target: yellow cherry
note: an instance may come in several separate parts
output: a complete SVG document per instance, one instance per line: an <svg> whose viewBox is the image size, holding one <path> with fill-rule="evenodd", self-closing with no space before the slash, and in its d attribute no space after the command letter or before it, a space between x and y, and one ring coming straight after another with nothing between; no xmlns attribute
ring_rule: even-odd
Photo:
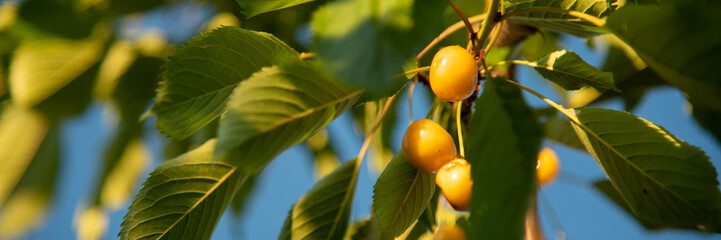
<svg viewBox="0 0 721 240"><path fill-rule="evenodd" d="M473 93L476 88L477 82L477 74L478 68L472 55L465 49L459 46L450 46L441 49L436 53L431 63L429 80L432 91L441 99L445 101L459 101L467 98Z"/></svg>
<svg viewBox="0 0 721 240"><path fill-rule="evenodd" d="M551 148L546 147L539 153L537 162L536 171L537 180L540 185L546 185L552 183L557 176L560 170L560 164L559 159L557 155Z"/></svg>
<svg viewBox="0 0 721 240"><path fill-rule="evenodd" d="M468 211L470 206L471 192L473 183L471 179L471 167L465 159L457 158L442 167L436 175L436 182L444 195L453 208L459 211Z"/></svg>
<svg viewBox="0 0 721 240"><path fill-rule="evenodd" d="M402 141L402 150L409 163L421 171L428 173L434 172L450 161L454 159L456 154L455 145L451 136L443 127L431 120L426 119L422 119L414 122L409 126L404 135Z"/></svg>
<svg viewBox="0 0 721 240"><path fill-rule="evenodd" d="M456 225L444 225L440 227L439 228L435 234L433 240L465 240L467 239L465 231L463 229Z"/></svg>

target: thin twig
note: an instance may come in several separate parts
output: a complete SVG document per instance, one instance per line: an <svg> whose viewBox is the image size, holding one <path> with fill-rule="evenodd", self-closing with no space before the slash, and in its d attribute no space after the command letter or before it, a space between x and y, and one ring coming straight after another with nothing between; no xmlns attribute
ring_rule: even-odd
<svg viewBox="0 0 721 240"><path fill-rule="evenodd" d="M499 21L505 20L515 15L524 13L535 12L543 12L560 13L579 18L588 22L598 27L605 27L605 20L585 13L576 11L557 8L541 7L529 7L531 8L526 8L510 11L502 16Z"/></svg>
<svg viewBox="0 0 721 240"><path fill-rule="evenodd" d="M488 54L499 37L502 31L502 30L504 23L505 22L501 21L495 27L495 31L489 42L484 50L485 54Z"/></svg>
<svg viewBox="0 0 721 240"><path fill-rule="evenodd" d="M419 65L420 59L432 48L440 42L449 36L453 33L464 27L463 21L459 21L452 25L447 28L442 32L435 38L416 56L416 61L418 67ZM473 23L477 23L485 19L486 15L482 14L468 18L469 22Z"/></svg>
<svg viewBox="0 0 721 240"><path fill-rule="evenodd" d="M475 36L472 35L475 33L472 25L468 18L465 15L462 11L452 0L448 0L449 3L456 13L458 14L462 21L464 23L467 30L471 39L473 39Z"/></svg>
<svg viewBox="0 0 721 240"><path fill-rule="evenodd" d="M494 26L497 22L496 18L496 14L498 13L499 4L500 0L491 0L488 7L486 14L487 18L483 22L477 36L478 36L473 48L474 50L474 54L478 54L489 35Z"/></svg>

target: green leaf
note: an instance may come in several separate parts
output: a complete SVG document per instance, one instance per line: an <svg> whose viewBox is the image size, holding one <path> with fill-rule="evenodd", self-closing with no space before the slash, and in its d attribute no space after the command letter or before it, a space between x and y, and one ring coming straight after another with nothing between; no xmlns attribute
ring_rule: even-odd
<svg viewBox="0 0 721 240"><path fill-rule="evenodd" d="M512 16L508 20L512 22L541 28L546 30L572 34L581 37L588 37L606 32L606 30L592 25L578 18L559 13L539 12L531 12ZM531 7L545 7L576 11L588 14L593 16L600 17L606 16L611 10L607 6L606 0L536 0L534 1L524 2L507 9L507 11L518 10Z"/></svg>
<svg viewBox="0 0 721 240"><path fill-rule="evenodd" d="M316 12L311 23L314 31L315 47L323 67L349 85L364 88L371 98L390 96L397 91L408 81L404 78L391 79L395 75L403 72L402 67L412 53L404 50L405 45L401 37L414 25L411 17L413 0L389 1L354 0L341 0L327 4Z"/></svg>
<svg viewBox="0 0 721 240"><path fill-rule="evenodd" d="M348 225L350 210L356 186L356 159L352 159L342 164L339 168L319 181L302 197L294 204L285 222L280 234L279 239L288 239L292 240L301 239L342 239Z"/></svg>
<svg viewBox="0 0 721 240"><path fill-rule="evenodd" d="M564 117L563 118L555 114L548 118L547 122L544 124L545 136L549 139L573 148L585 151L585 147L576 134L570 122Z"/></svg>
<svg viewBox="0 0 721 240"><path fill-rule="evenodd" d="M531 110L524 101L519 88L502 79L492 78L486 81L482 95L476 101L476 111L470 122L465 146L467 158L471 165L473 184L470 221L473 226L470 239L523 239L525 215L529 204L529 200L536 188L535 168L541 141L541 129Z"/></svg>
<svg viewBox="0 0 721 240"><path fill-rule="evenodd" d="M24 22L30 23L33 27L52 34L64 37L77 39L87 37L91 34L96 23L103 17L93 11L84 11L84 9L80 9L81 1L61 0L27 0L23 1L18 13L18 18Z"/></svg>
<svg viewBox="0 0 721 240"><path fill-rule="evenodd" d="M263 67L286 62L297 57L298 53L270 34L241 29L236 27L223 27L196 37L181 47L165 66L164 80L159 87L155 103L151 111L158 116L156 124L160 131L176 139L183 139L218 117L224 112L226 103L234 88L242 81Z"/></svg>
<svg viewBox="0 0 721 240"><path fill-rule="evenodd" d="M536 62L529 64L541 75L545 78L557 84L567 90L577 90L584 86L590 86L600 91L604 91L610 89L618 90L614 85L613 74L608 72L601 71L584 61L576 54L571 51L562 50L551 53Z"/></svg>
<svg viewBox="0 0 721 240"><path fill-rule="evenodd" d="M282 9L309 2L314 0L236 0L242 9L241 13L247 17L245 18L250 18L259 14Z"/></svg>
<svg viewBox="0 0 721 240"><path fill-rule="evenodd" d="M11 61L9 77L10 90L13 102L24 108L29 108L34 106L51 96L75 80L97 63L102 57L106 36L95 36L85 40L75 40L55 39L28 41L21 44L15 52Z"/></svg>
<svg viewBox="0 0 721 240"><path fill-rule="evenodd" d="M210 140L201 146L174 159L165 162L159 166L152 172L135 198L124 218L119 235L121 239L209 239L215 226L237 187L244 179L236 168L222 161L212 159L216 140Z"/></svg>
<svg viewBox="0 0 721 240"><path fill-rule="evenodd" d="M257 176L249 176L242 184L239 188L232 200L231 205L232 212L236 216L240 216L243 212L246 202L249 198L254 189Z"/></svg>
<svg viewBox="0 0 721 240"><path fill-rule="evenodd" d="M706 107L702 104L695 104L692 102L691 104L692 114L697 123L702 127L708 132L715 137L717 143L721 144L721 124L718 124L718 119L721 119L721 111L717 111Z"/></svg>
<svg viewBox="0 0 721 240"><path fill-rule="evenodd" d="M622 8L608 17L606 24L609 30L624 42L634 49L639 56L660 76L673 85L688 94L692 101L704 104L708 107L721 112L721 78L711 77L717 75L717 62L721 61L721 25L712 23L721 22L721 4L717 1L662 1L659 6L649 5L627 6Z"/></svg>
<svg viewBox="0 0 721 240"><path fill-rule="evenodd" d="M349 227L344 239L349 240L376 240L380 239L381 235L380 236L380 231L377 220L373 217L371 217L366 219L360 220L354 223Z"/></svg>
<svg viewBox="0 0 721 240"><path fill-rule="evenodd" d="M57 181L56 177L59 169L59 139L58 128L54 128L49 131L42 144L27 168L12 194L8 199L6 204L0 208L0 238L5 239L17 239L39 225L47 214L51 205Z"/></svg>
<svg viewBox="0 0 721 240"><path fill-rule="evenodd" d="M573 125L579 137L591 154L601 166L634 213L642 219L659 226L681 228L695 228L706 231L721 232L721 193L718 188L717 173L707 156L699 149L677 138L661 127L628 113L605 109L587 108L580 108L569 112L581 125Z"/></svg>
<svg viewBox="0 0 721 240"><path fill-rule="evenodd" d="M30 110L24 110L18 107L10 105L4 105L0 117L0 148L0 166L0 207L2 207L18 183L36 154L48 131L49 125L41 115Z"/></svg>
<svg viewBox="0 0 721 240"><path fill-rule="evenodd" d="M301 61L297 61L284 65L264 68L238 86L233 93L228 103L226 116L220 121L216 156L223 156L232 151L231 156L243 157L241 159L230 158L229 160L247 174L254 175L264 168L277 154L290 147L307 139L353 105L362 91L340 86L318 71L311 64Z"/></svg>
<svg viewBox="0 0 721 240"><path fill-rule="evenodd" d="M633 217L648 230L658 230L662 228L662 227L646 221L634 215L632 211L629 207L627 203L617 190L614 187L612 183L608 180L601 180L593 183L594 187L602 193L616 204L622 208L625 212Z"/></svg>
<svg viewBox="0 0 721 240"><path fill-rule="evenodd" d="M436 187L434 174L424 173L418 170L407 161L402 151L399 151L381 174L374 186L373 205L373 209L377 218L382 231L386 234L397 236L401 235L415 221L419 218L425 209L434 193Z"/></svg>
<svg viewBox="0 0 721 240"><path fill-rule="evenodd" d="M560 34L552 32L543 32L539 31L524 40L520 52L525 59L529 61L536 61L547 55L551 53L559 50L558 42Z"/></svg>

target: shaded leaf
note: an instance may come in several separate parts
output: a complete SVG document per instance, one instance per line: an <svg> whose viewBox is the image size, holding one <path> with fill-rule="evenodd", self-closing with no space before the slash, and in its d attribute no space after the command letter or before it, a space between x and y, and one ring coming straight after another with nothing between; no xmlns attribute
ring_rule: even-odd
<svg viewBox="0 0 721 240"><path fill-rule="evenodd" d="M100 20L101 16L92 11L86 11L78 8L80 4L75 5L80 1L56 0L27 0L22 2L17 16L24 21L41 30L59 36L78 39L86 37L90 35L96 23Z"/></svg>
<svg viewBox="0 0 721 240"><path fill-rule="evenodd" d="M255 187L255 183L257 176L249 176L242 184L237 191L233 197L231 204L231 208L234 215L239 217L242 213L249 198Z"/></svg>
<svg viewBox="0 0 721 240"><path fill-rule="evenodd" d="M380 231L377 220L373 217L371 217L366 219L360 220L354 223L349 227L344 239L351 240L376 240L380 239L381 235L380 236Z"/></svg>
<svg viewBox="0 0 721 240"><path fill-rule="evenodd" d="M707 107L721 111L721 99L717 96L721 95L721 78L714 77L717 73L717 62L721 61L721 25L713 23L721 22L721 4L717 1L663 1L658 6L648 5L627 6L620 9L608 17L606 24L609 30L634 49L639 56L660 76L673 85L686 92L692 101L705 104Z"/></svg>
<svg viewBox="0 0 721 240"><path fill-rule="evenodd" d="M634 215L632 211L629 207L627 203L617 190L614 187L612 183L608 180L601 180L593 183L594 187L620 207L628 214L632 216L637 221L647 229L650 230L657 230L661 229L661 227L648 222Z"/></svg>
<svg viewBox="0 0 721 240"><path fill-rule="evenodd" d="M293 240L300 239L342 239L348 225L350 210L356 186L356 159L352 159L344 163L332 173L328 175L315 184L309 191L294 204L284 224L280 234L279 239L289 239Z"/></svg>
<svg viewBox="0 0 721 240"><path fill-rule="evenodd" d="M215 226L238 185L244 179L236 168L222 161L213 159L215 140L210 140L201 146L174 159L165 162L156 168L145 182L142 188L135 197L124 219L119 235L121 239L209 239Z"/></svg>
<svg viewBox="0 0 721 240"><path fill-rule="evenodd" d="M571 51L562 50L551 53L535 62L530 64L537 72L545 78L557 84L567 90L577 90L584 86L589 86L601 91L612 89L619 91L614 85L613 74L608 72L604 72L597 69L584 61L576 54Z"/></svg>
<svg viewBox="0 0 721 240"><path fill-rule="evenodd" d="M512 22L536 27L547 30L572 34L581 37L588 37L606 32L603 28L596 27L578 18L564 14L544 12L533 12L529 13L518 14L511 17L507 20ZM507 9L511 11L532 7L543 7L556 8L581 12L598 17L606 16L611 10L607 7L606 0L537 0L520 3Z"/></svg>
<svg viewBox="0 0 721 240"><path fill-rule="evenodd" d="M349 85L366 89L370 99L390 96L401 88L408 81L402 78L392 79L396 74L404 72L402 67L412 53L405 50L401 36L412 27L413 21L411 17L413 0L389 1L354 0L340 0L326 5L315 13L311 22L314 33L316 51L322 63L323 67Z"/></svg>
<svg viewBox="0 0 721 240"><path fill-rule="evenodd" d="M585 151L586 149L582 142L579 139L577 135L570 122L565 119L555 114L548 118L548 119L544 125L545 136L549 139L567 146L572 147L576 149Z"/></svg>
<svg viewBox="0 0 721 240"><path fill-rule="evenodd" d="M535 168L541 141L541 129L532 111L523 100L520 89L502 79L492 78L486 81L482 95L476 101L476 111L469 125L469 131L466 137L467 158L471 165L473 184L470 221L473 227L470 233L470 239L523 239L525 217L530 198L536 188Z"/></svg>
<svg viewBox="0 0 721 240"><path fill-rule="evenodd" d="M721 111L717 111L706 107L702 104L697 104L691 103L692 114L697 123L705 129L712 135L714 136L718 144L721 144L721 124L718 124L718 120L721 119Z"/></svg>
<svg viewBox="0 0 721 240"><path fill-rule="evenodd" d="M521 50L520 51L521 55L528 61L536 61L547 55L560 49L558 45L559 33L540 31L532 35L531 35L523 41Z"/></svg>
<svg viewBox="0 0 721 240"><path fill-rule="evenodd" d="M218 117L223 113L227 101L234 88L242 81L263 67L288 61L298 56L298 53L270 34L241 29L236 27L223 27L196 37L177 50L176 54L170 57L170 61L165 65L164 80L159 87L155 103L151 111L158 116L156 124L161 132L177 139L183 139Z"/></svg>
<svg viewBox="0 0 721 240"><path fill-rule="evenodd" d="M264 68L238 86L228 102L226 115L220 122L216 152L216 156L222 156L232 151L231 156L243 157L240 159L230 158L231 162L239 167L241 171L253 175L257 173L282 151L305 140L353 105L360 95L361 91L348 88L329 81L328 77L319 72L310 64L299 60L285 65Z"/></svg>
<svg viewBox="0 0 721 240"><path fill-rule="evenodd" d="M5 239L16 239L39 225L47 214L55 192L56 178L59 168L59 137L57 128L53 128L48 133L33 159L4 206L0 207L0 238Z"/></svg>
<svg viewBox="0 0 721 240"><path fill-rule="evenodd" d="M36 154L48 132L49 124L38 114L30 110L24 110L12 105L4 105L0 119L0 151L0 186L0 207L2 207L18 183Z"/></svg>
<svg viewBox="0 0 721 240"><path fill-rule="evenodd" d="M706 231L721 232L721 193L718 188L717 173L707 156L700 149L680 140L661 127L628 113L605 109L587 108L580 108L570 112L583 126L573 125L579 137L591 154L601 166L613 184L628 204L634 214L649 222L660 226L682 228L696 228Z"/></svg>
<svg viewBox="0 0 721 240"><path fill-rule="evenodd" d="M259 14L263 13L282 9L309 2L314 0L235 0L240 5L242 9L241 13L247 17L245 18L250 18Z"/></svg>
<svg viewBox="0 0 721 240"><path fill-rule="evenodd" d="M9 80L13 102L25 108L33 107L57 92L87 71L99 61L102 56L106 36L95 36L85 40L74 40L56 39L29 41L23 42L15 52L11 61ZM107 35L104 33L96 35Z"/></svg>
<svg viewBox="0 0 721 240"><path fill-rule="evenodd" d="M421 172L408 162L402 152L398 152L393 159L381 174L374 186L373 205L374 212L382 231L386 234L394 236L398 236L404 232L415 221L419 218L425 209L434 193L436 187L435 182L435 175Z"/></svg>

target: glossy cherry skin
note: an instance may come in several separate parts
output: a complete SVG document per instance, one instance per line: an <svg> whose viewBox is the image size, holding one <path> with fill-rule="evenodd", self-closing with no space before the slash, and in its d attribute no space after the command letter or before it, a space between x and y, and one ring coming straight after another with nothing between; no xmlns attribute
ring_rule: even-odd
<svg viewBox="0 0 721 240"><path fill-rule="evenodd" d="M442 167L436 175L436 183L448 201L453 208L459 211L468 211L470 207L471 192L473 183L471 179L471 166L465 159L457 158Z"/></svg>
<svg viewBox="0 0 721 240"><path fill-rule="evenodd" d="M404 135L402 141L402 149L407 161L421 171L428 173L432 173L439 169L448 162L454 159L456 154L455 145L451 136L445 129L433 121L426 119L422 119L414 122L409 126Z"/></svg>
<svg viewBox="0 0 721 240"><path fill-rule="evenodd" d="M560 163L559 159L557 155L551 148L545 147L538 155L536 170L536 174L539 185L547 185L553 182L557 176L560 170Z"/></svg>
<svg viewBox="0 0 721 240"><path fill-rule="evenodd" d="M477 83L477 77L478 68L472 55L465 49L459 46L450 46L441 49L437 52L433 59L430 67L429 80L431 88L437 97L445 101L449 101L453 102L462 100L467 98L475 91Z"/></svg>

